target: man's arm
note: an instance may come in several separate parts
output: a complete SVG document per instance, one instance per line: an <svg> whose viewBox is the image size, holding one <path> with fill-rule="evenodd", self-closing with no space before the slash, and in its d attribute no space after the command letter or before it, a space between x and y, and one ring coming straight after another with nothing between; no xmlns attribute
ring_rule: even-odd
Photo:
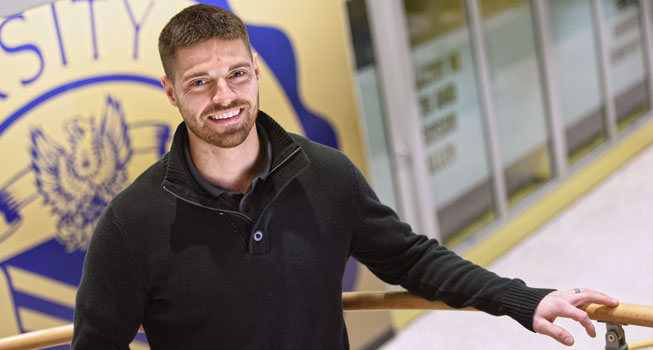
<svg viewBox="0 0 653 350"><path fill-rule="evenodd" d="M401 285L413 294L429 300L439 300L454 308L472 307L494 315L508 315L528 329L532 330L534 312L541 299L554 290L529 288L521 280L515 279L503 278L462 258L433 239L413 233L409 225L400 221L394 211L379 202L374 192L357 169L352 165L353 228L352 255L359 261L364 264L378 277L388 283Z"/></svg>
<svg viewBox="0 0 653 350"><path fill-rule="evenodd" d="M146 303L146 289L131 252L128 248L119 224L110 208L107 208L99 220L89 246L85 260L81 283L77 294L74 318L74 332L72 342L72 350L91 349L95 350L112 349L129 349L129 344L133 339L143 319L144 308Z"/></svg>
<svg viewBox="0 0 653 350"><path fill-rule="evenodd" d="M615 304L609 297L596 292L585 290L577 295L546 289L529 288L521 280L503 278L464 259L442 246L436 241L413 233L408 225L399 221L392 210L379 203L374 193L358 170L354 168L354 206L357 217L352 251L354 256L380 278L388 283L401 285L412 293L430 300L440 300L456 308L471 306L494 315L508 315L530 330L551 336L564 344L573 341L568 333L552 323L558 317L569 317L581 322L591 336L596 332L585 312L575 307L586 303Z"/></svg>

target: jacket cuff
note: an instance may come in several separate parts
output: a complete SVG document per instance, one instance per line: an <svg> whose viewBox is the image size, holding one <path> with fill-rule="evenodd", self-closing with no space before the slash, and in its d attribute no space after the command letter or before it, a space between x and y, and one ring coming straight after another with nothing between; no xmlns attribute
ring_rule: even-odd
<svg viewBox="0 0 653 350"><path fill-rule="evenodd" d="M533 318L535 310L541 300L547 295L556 289L551 289L531 288L526 286L523 281L516 279L505 293L502 299L502 302L505 314L516 320L523 326L533 332Z"/></svg>

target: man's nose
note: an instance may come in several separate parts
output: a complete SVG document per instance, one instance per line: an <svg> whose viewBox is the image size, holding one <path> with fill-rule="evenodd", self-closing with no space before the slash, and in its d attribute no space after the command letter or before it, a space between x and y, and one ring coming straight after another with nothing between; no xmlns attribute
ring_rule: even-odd
<svg viewBox="0 0 653 350"><path fill-rule="evenodd" d="M225 79L218 79L216 86L215 92L213 98L213 102L220 105L227 106L236 98L236 94L226 81Z"/></svg>

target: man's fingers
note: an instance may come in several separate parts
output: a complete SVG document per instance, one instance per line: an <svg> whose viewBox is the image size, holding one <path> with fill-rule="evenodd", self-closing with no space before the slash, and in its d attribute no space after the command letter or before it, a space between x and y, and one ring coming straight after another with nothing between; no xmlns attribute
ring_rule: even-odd
<svg viewBox="0 0 653 350"><path fill-rule="evenodd" d="M607 295L606 294L589 289L584 288L580 289L580 293L574 292L571 302L571 304L575 306L582 305L586 305L592 303L610 306L618 306L618 300ZM594 326L586 312L576 309L570 314L565 316L575 320L582 324L586 330L588 335L595 338L596 334Z"/></svg>
<svg viewBox="0 0 653 350"><path fill-rule="evenodd" d="M587 313L577 308L571 307L567 308L561 312L560 316L569 318L581 323L589 336L594 337L596 336L596 332L595 327L589 317Z"/></svg>
<svg viewBox="0 0 653 350"><path fill-rule="evenodd" d="M565 345L570 346L574 344L574 339L568 331L561 327L557 326L552 323L544 319L540 319L535 322L534 329L537 333L547 335L551 337L561 343Z"/></svg>
<svg viewBox="0 0 653 350"><path fill-rule="evenodd" d="M575 293L572 299L572 303L577 306L582 304L586 304L593 303L610 306L614 306L618 305L618 300L607 295L603 293L588 289L582 288L580 293Z"/></svg>

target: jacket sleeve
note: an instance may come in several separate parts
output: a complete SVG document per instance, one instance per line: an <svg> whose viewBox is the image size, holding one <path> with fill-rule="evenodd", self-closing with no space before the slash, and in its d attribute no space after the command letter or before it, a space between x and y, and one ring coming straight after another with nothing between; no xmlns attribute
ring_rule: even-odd
<svg viewBox="0 0 653 350"><path fill-rule="evenodd" d="M128 248L120 226L111 209L107 207L99 220L89 245L84 264L81 282L77 293L74 317L74 331L71 350L129 349L129 344L135 336L142 321L146 299L146 290L143 279L136 266L134 257Z"/></svg>
<svg viewBox="0 0 653 350"><path fill-rule="evenodd" d="M364 264L378 277L387 283L400 285L412 293L429 300L441 300L453 308L473 307L494 315L508 315L531 331L534 311L541 299L553 290L530 288L521 280L504 278L466 260L439 244L437 240L413 233L409 225L400 221L392 209L380 203L372 189L357 169L354 166L354 204L356 221L352 254L357 260Z"/></svg>

